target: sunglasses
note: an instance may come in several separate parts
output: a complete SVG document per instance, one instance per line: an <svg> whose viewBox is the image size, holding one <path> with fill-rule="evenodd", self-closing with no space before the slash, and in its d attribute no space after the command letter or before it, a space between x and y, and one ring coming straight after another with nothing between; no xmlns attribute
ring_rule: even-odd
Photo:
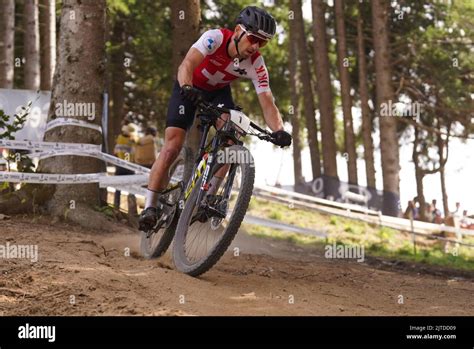
<svg viewBox="0 0 474 349"><path fill-rule="evenodd" d="M258 44L260 48L265 46L268 42L268 39L265 39L258 36L252 33L250 33L241 25L239 25L242 30L246 33L247 37L247 38L251 44Z"/></svg>

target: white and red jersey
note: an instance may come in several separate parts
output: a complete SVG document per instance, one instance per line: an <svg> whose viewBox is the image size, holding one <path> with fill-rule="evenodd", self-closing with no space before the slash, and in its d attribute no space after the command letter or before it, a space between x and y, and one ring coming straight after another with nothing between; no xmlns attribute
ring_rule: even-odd
<svg viewBox="0 0 474 349"><path fill-rule="evenodd" d="M227 53L227 47L230 40L234 33L227 29L213 29L205 32L192 46L201 52L205 57L199 66L193 71L193 84L198 87L204 90L211 91L219 89L228 85L237 78L246 78L251 79L258 94L266 91L270 91L268 72L263 58L258 51L248 58L241 61L237 59L233 60Z"/></svg>

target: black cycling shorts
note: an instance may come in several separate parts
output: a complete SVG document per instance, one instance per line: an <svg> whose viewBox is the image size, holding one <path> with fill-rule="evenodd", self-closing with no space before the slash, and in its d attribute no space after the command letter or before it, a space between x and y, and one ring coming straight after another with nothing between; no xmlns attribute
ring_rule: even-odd
<svg viewBox="0 0 474 349"><path fill-rule="evenodd" d="M178 127L187 130L191 128L195 117L196 107L193 103L185 99L180 93L180 88L179 83L175 81L168 107L166 123L166 127ZM204 99L217 105L222 103L224 107L232 109L234 108L234 103L232 97L230 85L228 85L221 89L213 91L206 91L198 88L202 93Z"/></svg>

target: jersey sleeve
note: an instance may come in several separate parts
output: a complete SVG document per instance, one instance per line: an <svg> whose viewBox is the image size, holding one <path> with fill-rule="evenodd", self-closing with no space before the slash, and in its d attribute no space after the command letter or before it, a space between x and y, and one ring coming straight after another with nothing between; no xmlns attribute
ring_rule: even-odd
<svg viewBox="0 0 474 349"><path fill-rule="evenodd" d="M205 56L215 53L218 48L222 45L223 39L223 33L218 29L212 29L214 30L209 30L204 33L192 46L201 52Z"/></svg>
<svg viewBox="0 0 474 349"><path fill-rule="evenodd" d="M269 83L269 76L268 71L263 58L260 54L254 61L252 65L255 72L254 76L252 80L257 94L263 93L271 90Z"/></svg>

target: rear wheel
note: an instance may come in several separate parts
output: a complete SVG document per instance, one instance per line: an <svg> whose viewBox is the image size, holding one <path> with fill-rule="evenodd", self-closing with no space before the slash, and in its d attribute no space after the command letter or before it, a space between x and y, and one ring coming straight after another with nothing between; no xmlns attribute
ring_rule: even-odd
<svg viewBox="0 0 474 349"><path fill-rule="evenodd" d="M163 211L160 218L154 228L148 231L140 231L141 238L140 243L140 252L146 259L157 258L164 254L168 248L174 236L179 217L180 211L178 203L181 197L183 187L179 186L177 188L160 197L159 201L163 206ZM184 146L178 158L170 168L169 174L171 179L171 185L181 181L185 184L192 170L192 158L191 151Z"/></svg>
<svg viewBox="0 0 474 349"><path fill-rule="evenodd" d="M211 178L223 165L230 168L214 195L206 195L200 203L197 202L201 184L202 178L198 180L186 202L178 223L173 250L173 259L177 269L191 276L197 276L206 272L217 262L228 248L239 229L248 207L253 188L255 172L252 155L244 146L234 145L223 150L225 162L216 165L211 173ZM226 187L231 189L226 192Z"/></svg>

